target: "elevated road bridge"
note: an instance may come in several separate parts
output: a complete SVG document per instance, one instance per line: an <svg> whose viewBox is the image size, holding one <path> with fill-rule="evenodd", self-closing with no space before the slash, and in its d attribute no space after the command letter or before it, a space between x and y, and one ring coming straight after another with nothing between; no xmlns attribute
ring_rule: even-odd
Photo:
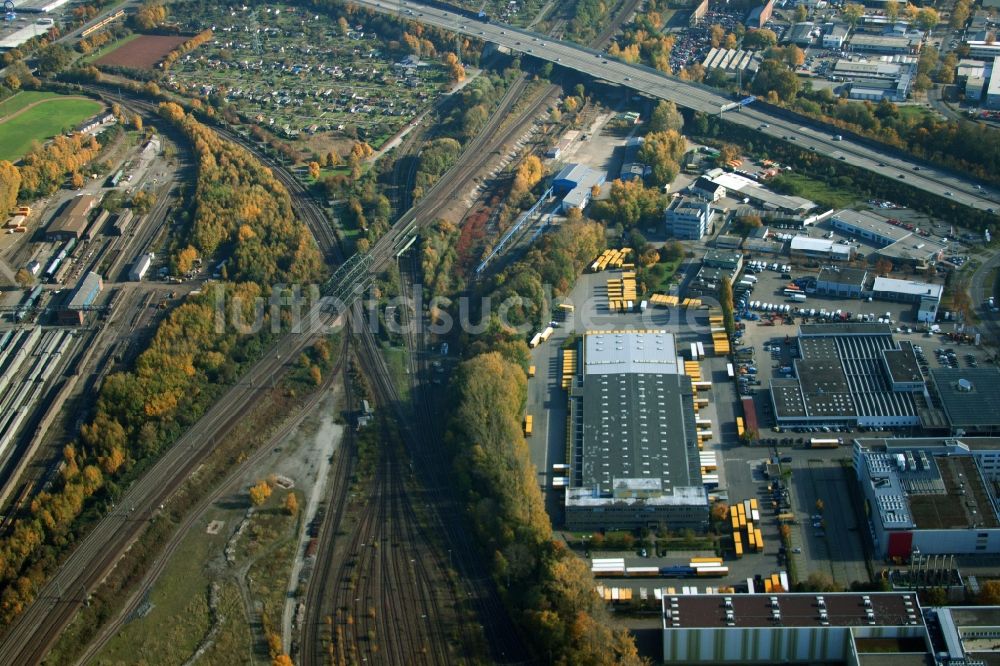
<svg viewBox="0 0 1000 666"><path fill-rule="evenodd" d="M1000 193L961 174L917 160L893 148L844 134L842 139L833 139L843 131L805 117L756 103L732 109L734 100L705 85L681 80L645 66L624 63L594 49L511 26L481 20L408 0L352 0L356 5L491 42L516 53L526 54L657 99L669 100L684 108L715 115L725 114L727 121L756 130L769 139L788 142L859 168L902 181L916 188L978 210L994 213L1000 212Z"/></svg>

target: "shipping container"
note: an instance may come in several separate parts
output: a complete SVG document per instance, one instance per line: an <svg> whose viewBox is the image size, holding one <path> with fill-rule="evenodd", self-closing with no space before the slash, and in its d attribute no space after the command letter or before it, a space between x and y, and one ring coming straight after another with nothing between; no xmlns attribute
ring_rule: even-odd
<svg viewBox="0 0 1000 666"><path fill-rule="evenodd" d="M524 422L524 432L525 436L529 436L532 434L533 426L533 419L532 415L526 415Z"/></svg>
<svg viewBox="0 0 1000 666"><path fill-rule="evenodd" d="M542 342L547 341L554 331L553 327L549 326L540 333L540 338Z"/></svg>
<svg viewBox="0 0 1000 666"><path fill-rule="evenodd" d="M810 448L837 448L843 440L835 438L811 438L809 441Z"/></svg>
<svg viewBox="0 0 1000 666"><path fill-rule="evenodd" d="M704 344L700 341L696 343L698 352L699 359L703 359L706 358Z"/></svg>
<svg viewBox="0 0 1000 666"><path fill-rule="evenodd" d="M536 366L534 365L529 365L528 372L528 377L535 377L536 371Z"/></svg>
<svg viewBox="0 0 1000 666"><path fill-rule="evenodd" d="M531 339L529 343L529 347L533 348L537 347L541 340L541 333L536 333Z"/></svg>

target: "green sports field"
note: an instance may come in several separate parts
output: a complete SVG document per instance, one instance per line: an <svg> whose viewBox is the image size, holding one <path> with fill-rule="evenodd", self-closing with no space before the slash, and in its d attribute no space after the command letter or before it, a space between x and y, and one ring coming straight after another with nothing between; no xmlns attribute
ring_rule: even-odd
<svg viewBox="0 0 1000 666"><path fill-rule="evenodd" d="M27 91L19 93L0 104L0 160L8 160L15 161L24 155L36 141L41 142L66 130L71 130L83 121L99 112L103 106L98 102L90 99L66 97L50 93Z"/></svg>

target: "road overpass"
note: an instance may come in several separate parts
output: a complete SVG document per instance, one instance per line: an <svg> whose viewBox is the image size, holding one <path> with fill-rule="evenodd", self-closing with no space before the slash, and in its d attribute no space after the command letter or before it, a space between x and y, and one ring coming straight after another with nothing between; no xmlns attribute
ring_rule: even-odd
<svg viewBox="0 0 1000 666"><path fill-rule="evenodd" d="M526 54L610 83L626 87L654 98L669 100L684 108L717 115L733 100L705 85L682 81L645 66L628 64L583 46L503 24L488 23L410 1L378 0L352 0L356 5L488 41L507 48L512 52ZM840 142L832 140L838 130L818 122L801 119L789 119L758 106L751 105L739 111L725 112L727 121L753 129L774 140L785 141L856 167L902 181L916 188L982 211L1000 211L1000 192L973 183L969 178L954 172L911 159L888 147L883 149L845 136Z"/></svg>

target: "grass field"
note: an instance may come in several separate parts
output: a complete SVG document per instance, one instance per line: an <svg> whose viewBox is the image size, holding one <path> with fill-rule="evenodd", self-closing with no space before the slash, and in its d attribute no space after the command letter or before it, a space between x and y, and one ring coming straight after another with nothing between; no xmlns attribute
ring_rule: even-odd
<svg viewBox="0 0 1000 666"><path fill-rule="evenodd" d="M44 97L47 93L20 93L7 102L12 108L17 104L21 104L20 109L24 109L33 102L41 102L34 107L16 115L14 111L7 112L7 107L0 104L0 109L4 114L4 120L0 121L0 160L8 160L15 161L24 155L36 141L41 142L64 131L72 129L84 120L96 114L103 107L100 103L90 99L62 97L55 95ZM21 95L39 94L44 96L22 102L18 100Z"/></svg>
<svg viewBox="0 0 1000 666"><path fill-rule="evenodd" d="M847 190L840 189L825 182L813 179L798 173L785 173L775 178L771 181L773 188L780 192L806 198L825 206L839 208L851 207L857 200L857 195Z"/></svg>
<svg viewBox="0 0 1000 666"><path fill-rule="evenodd" d="M53 99L59 97L57 93L37 91L22 91L8 98L0 103L0 122L3 122L7 117L16 113L31 104L42 100Z"/></svg>

